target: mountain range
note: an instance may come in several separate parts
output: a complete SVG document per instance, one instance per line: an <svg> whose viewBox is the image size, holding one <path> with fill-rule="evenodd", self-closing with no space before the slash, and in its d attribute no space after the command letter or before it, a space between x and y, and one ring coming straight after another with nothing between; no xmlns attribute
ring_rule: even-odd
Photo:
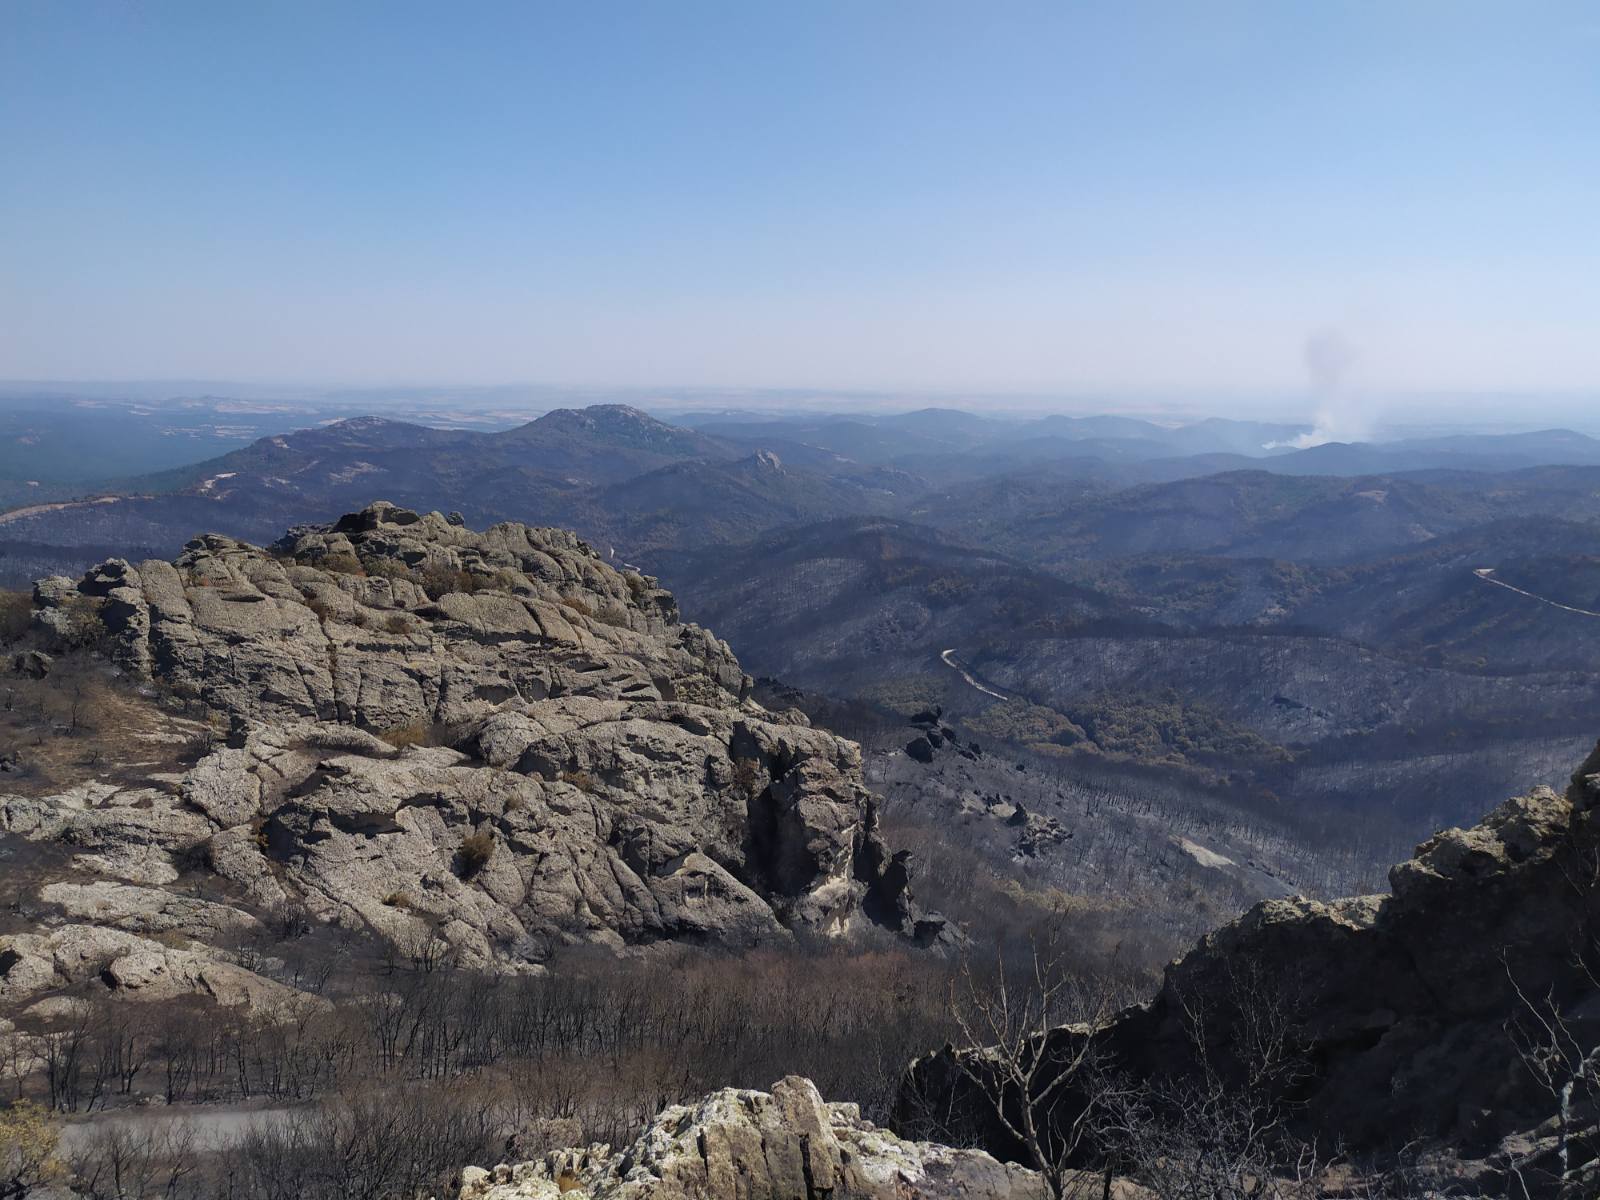
<svg viewBox="0 0 1600 1200"><path fill-rule="evenodd" d="M1471 817L1509 788L1558 773L1600 716L1588 611L1600 611L1600 443L1574 432L1454 436L1292 449L1304 426L1216 419L1174 426L1123 416L1006 420L947 409L846 417L703 412L668 423L623 405L559 410L502 431L453 429L367 416L271 435L212 459L139 477L99 495L19 507L0 515L0 566L12 585L109 557L171 557L200 529L264 544L293 524L332 520L379 497L419 511L457 512L474 527L512 520L576 529L609 562L660 577L690 613L721 631L754 672L800 687L815 712L846 701L877 714L858 731L874 753L894 753L905 717L936 704L959 733L997 743L1048 770L1095 771L1128 794L1150 785L1178 789L1168 804L1216 814L1218 854L1298 870L1303 887L1352 887L1434 827ZM1059 855L1009 866L1074 888L1100 885ZM1270 839L1245 832L1267 821Z"/></svg>

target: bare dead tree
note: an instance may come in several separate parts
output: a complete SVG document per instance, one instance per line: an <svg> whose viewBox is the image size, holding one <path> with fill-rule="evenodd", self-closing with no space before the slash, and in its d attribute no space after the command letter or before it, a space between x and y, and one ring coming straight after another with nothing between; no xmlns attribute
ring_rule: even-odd
<svg viewBox="0 0 1600 1200"><path fill-rule="evenodd" d="M1311 1200L1319 1195L1333 1157L1293 1132L1294 1105L1287 1097L1309 1066L1292 997L1256 963L1230 961L1220 994L1180 997L1181 1016L1190 1050L1188 1068L1120 1092L1101 1134L1119 1149L1119 1158L1159 1200ZM1225 1060L1218 1048L1227 1045Z"/></svg>
<svg viewBox="0 0 1600 1200"><path fill-rule="evenodd" d="M1117 1007L1117 991L1106 978L1076 974L1066 966L1058 923L1033 941L1026 962L1018 969L998 960L992 971L976 971L970 959L964 962L952 987L952 1014L965 1042L954 1057L957 1066L997 1121L1024 1152L1028 1165L1039 1172L1057 1200L1103 1191L1109 1179L1073 1169L1089 1148L1105 1109L1113 1104L1125 1085L1109 1069L1101 1043L1089 1034L1107 1021Z"/></svg>
<svg viewBox="0 0 1600 1200"><path fill-rule="evenodd" d="M1507 978L1517 998L1517 1008L1504 1026L1528 1075L1549 1098L1557 1138L1553 1160L1537 1151L1507 1165L1522 1191L1531 1195L1552 1188L1561 1196L1590 1196L1600 1187L1600 1033L1592 1019L1580 1020L1553 983L1534 995L1521 984L1508 957L1503 957ZM1592 912L1600 892L1600 847L1570 845L1560 865L1576 901L1584 912ZM1571 956L1571 982L1590 996L1600 994L1600 939L1590 930Z"/></svg>
<svg viewBox="0 0 1600 1200"><path fill-rule="evenodd" d="M198 1188L202 1154L194 1128L186 1122L163 1122L159 1125L136 1126L113 1120L82 1139L66 1156L74 1192L88 1200L198 1200L203 1193Z"/></svg>
<svg viewBox="0 0 1600 1200"><path fill-rule="evenodd" d="M1526 1071L1548 1095L1554 1114L1557 1143L1554 1164L1547 1167L1535 1161L1516 1162L1511 1166L1526 1191L1546 1183L1562 1190L1596 1182L1595 1165L1600 1149L1600 1047L1591 1025L1584 1027L1572 1019L1551 989L1541 996L1529 996L1512 977L1520 1008L1506 1024ZM1598 991L1600 981L1580 957L1575 965Z"/></svg>

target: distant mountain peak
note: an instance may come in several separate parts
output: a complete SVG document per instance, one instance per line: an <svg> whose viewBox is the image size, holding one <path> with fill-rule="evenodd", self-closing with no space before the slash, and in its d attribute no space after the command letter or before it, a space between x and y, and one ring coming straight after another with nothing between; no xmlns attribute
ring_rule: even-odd
<svg viewBox="0 0 1600 1200"><path fill-rule="evenodd" d="M560 408L551 410L530 424L581 424L592 427L604 424L630 424L675 428L643 411L632 406L621 404L599 404L578 408Z"/></svg>
<svg viewBox="0 0 1600 1200"><path fill-rule="evenodd" d="M732 457L724 443L696 431L664 422L637 408L620 404L598 404L586 407L555 409L505 435L517 442L586 453L625 451L670 458L705 457Z"/></svg>
<svg viewBox="0 0 1600 1200"><path fill-rule="evenodd" d="M368 430L410 424L374 414L365 414L327 422L322 428L353 431Z"/></svg>

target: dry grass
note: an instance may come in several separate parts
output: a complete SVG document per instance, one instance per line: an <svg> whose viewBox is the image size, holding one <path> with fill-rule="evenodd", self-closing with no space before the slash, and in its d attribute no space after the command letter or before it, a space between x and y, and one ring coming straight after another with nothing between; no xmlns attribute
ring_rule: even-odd
<svg viewBox="0 0 1600 1200"><path fill-rule="evenodd" d="M381 731L376 735L384 742L399 749L430 744L434 740L432 727L421 722L412 722Z"/></svg>
<svg viewBox="0 0 1600 1200"><path fill-rule="evenodd" d="M315 561L314 565L320 569L332 573L359 575L366 575L366 570L361 562L352 552L335 552L323 556Z"/></svg>
<svg viewBox="0 0 1600 1200"><path fill-rule="evenodd" d="M764 788L763 775L758 762L752 758L735 759L733 771L733 783L739 793L748 799L756 797Z"/></svg>
<svg viewBox="0 0 1600 1200"><path fill-rule="evenodd" d="M457 853L461 876L469 878L479 873L486 865L492 856L495 845L493 833L488 830L480 830L468 835L463 841Z"/></svg>
<svg viewBox="0 0 1600 1200"><path fill-rule="evenodd" d="M0 675L0 747L20 756L22 770L0 776L0 789L26 795L48 795L90 780L131 785L152 772L182 772L189 764L185 760L207 736L207 726L201 721L184 718L109 678L102 667L79 652L58 657L50 674L40 681L10 674Z"/></svg>
<svg viewBox="0 0 1600 1200"><path fill-rule="evenodd" d="M366 574L371 577L383 578L391 580L413 580L414 574L406 564L395 558L379 556L371 556L361 560Z"/></svg>

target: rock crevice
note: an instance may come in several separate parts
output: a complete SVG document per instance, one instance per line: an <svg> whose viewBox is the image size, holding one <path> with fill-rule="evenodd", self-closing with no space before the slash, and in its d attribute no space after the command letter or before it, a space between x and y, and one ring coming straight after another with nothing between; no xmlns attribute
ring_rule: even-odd
<svg viewBox="0 0 1600 1200"><path fill-rule="evenodd" d="M570 532L506 524L477 533L447 519L379 503L325 527L297 529L268 551L213 534L193 540L174 563L108 561L79 580L44 580L37 589L36 626L64 646L86 606L98 612L114 662L172 702L229 727L229 739L176 778L139 789L138 801L97 808L63 798L0 798L0 831L84 846L120 862L133 841L166 862L201 858L248 917L285 906L407 946L437 940L466 967L519 970L539 964L564 946L589 943L617 948L672 940L729 945L884 929L928 943L952 936L941 921L916 909L901 870L880 840L856 745L811 727L798 712L770 713L749 698L750 683L725 643L679 618L675 602L648 577L615 571ZM83 911L137 930L173 911L194 926L233 920L217 912L148 905L149 913L124 914L131 892L55 892Z"/></svg>

